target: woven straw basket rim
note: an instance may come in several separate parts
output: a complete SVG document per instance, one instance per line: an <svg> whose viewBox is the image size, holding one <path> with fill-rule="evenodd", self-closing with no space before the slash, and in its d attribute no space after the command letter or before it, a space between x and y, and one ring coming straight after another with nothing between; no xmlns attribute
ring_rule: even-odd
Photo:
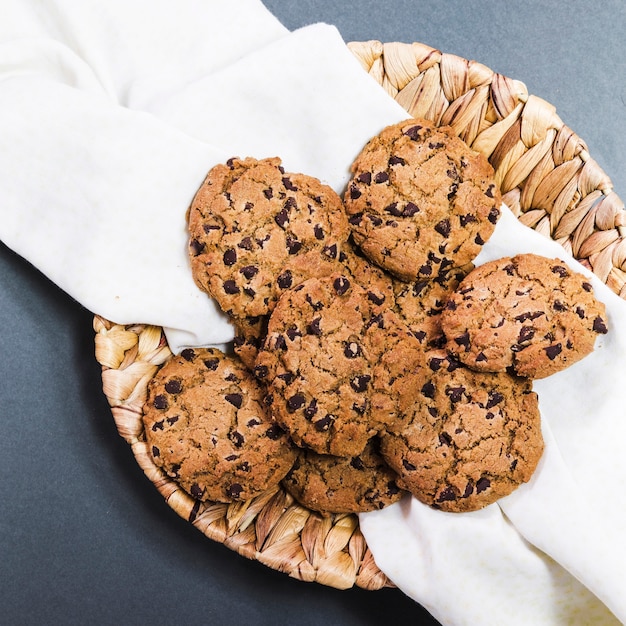
<svg viewBox="0 0 626 626"><path fill-rule="evenodd" d="M626 298L626 212L608 177L591 157L584 142L560 120L551 104L528 93L524 83L496 73L481 64L417 43L367 41L347 44L367 72L411 115L451 126L466 143L487 156L494 167L503 198L522 223L554 239L620 296ZM171 355L161 328L144 325L118 325L97 315L94 319L96 358L102 367L103 390L109 402L118 431L130 446L137 462L173 510L207 536L246 557L305 581L313 581L340 589L356 586L371 590L393 585L376 565L359 528L357 515L321 516L299 505L279 486L250 501L232 504L198 503L153 465L143 434L142 411L150 378Z"/></svg>

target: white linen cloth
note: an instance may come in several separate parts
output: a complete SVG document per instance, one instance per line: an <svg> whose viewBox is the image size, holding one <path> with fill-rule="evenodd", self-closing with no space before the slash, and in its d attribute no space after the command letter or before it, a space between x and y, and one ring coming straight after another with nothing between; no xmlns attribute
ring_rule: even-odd
<svg viewBox="0 0 626 626"><path fill-rule="evenodd" d="M286 169L315 175L341 193L348 179L350 163L367 140L385 126L408 115L363 72L334 28L320 23L289 34L257 0L184 0L173 5L165 0L127 2L120 0L1 0L3 19L0 23L0 238L88 309L120 323L148 322L164 327L174 352L187 345L224 344L232 339L232 327L209 298L192 283L186 257L186 209L209 168L231 156L280 156ZM568 370L537 383L547 440L546 452L532 481L498 503L476 513L450 514L434 511L410 499L379 512L360 515L361 527L378 564L402 590L425 606L444 624L611 624L626 620L624 529L626 517L626 463L619 447L626 434L617 381L625 375L626 305L601 284L596 291L609 307L610 332L598 342L596 353ZM556 245L523 227L506 210L481 259L529 250L563 256Z"/></svg>

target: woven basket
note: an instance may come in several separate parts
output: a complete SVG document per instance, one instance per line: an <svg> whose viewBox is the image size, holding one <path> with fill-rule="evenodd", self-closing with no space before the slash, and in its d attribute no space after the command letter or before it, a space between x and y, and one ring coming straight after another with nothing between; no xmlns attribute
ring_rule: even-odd
<svg viewBox="0 0 626 626"><path fill-rule="evenodd" d="M560 120L552 105L528 93L524 84L495 73L482 64L441 52L423 44L383 43L371 41L348 44L351 50L369 74L412 115L450 125L463 140L487 156L494 167L504 200L522 223L554 239L591 270L615 292L626 299L626 213L607 176L589 154L585 143ZM170 507L208 537L249 558L305 581L313 581L337 588L360 587L371 590L393 585L376 565L360 531L357 515L341 515L325 518L299 505L281 488L275 488L248 502L231 504L196 502L153 465L145 441L141 414L148 382L171 355L161 328L146 325L120 326L98 316L94 319L96 358L102 366L103 387L120 435L128 442L140 467L164 497Z"/></svg>

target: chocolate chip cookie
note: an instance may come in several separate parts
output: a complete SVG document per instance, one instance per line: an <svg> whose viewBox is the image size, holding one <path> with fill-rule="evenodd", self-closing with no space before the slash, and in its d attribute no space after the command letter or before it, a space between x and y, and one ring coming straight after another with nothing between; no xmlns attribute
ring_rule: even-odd
<svg viewBox="0 0 626 626"><path fill-rule="evenodd" d="M323 514L336 513L357 513L378 510L401 499L406 492L397 486L397 474L383 461L373 441L368 443L362 453L353 457L339 457L328 455L321 455L309 450L302 450L292 468L282 483L286 490L302 505Z"/></svg>
<svg viewBox="0 0 626 626"><path fill-rule="evenodd" d="M340 197L329 187L312 177L302 174L286 173L279 158L258 159L233 159L212 168L194 198L188 213L189 231L189 253L193 277L199 287L209 293L225 312L237 319L269 315L281 293L312 276L322 276L335 269L338 256L350 232Z"/></svg>
<svg viewBox="0 0 626 626"><path fill-rule="evenodd" d="M512 492L531 477L544 449L537 398L530 380L503 373L475 372L453 360L445 351L431 352L428 364L430 373L420 391L420 398L416 406L416 419L400 434L384 434L381 438L381 455L400 476L398 484L423 502L435 508L453 512L477 510Z"/></svg>
<svg viewBox="0 0 626 626"><path fill-rule="evenodd" d="M461 361L476 370L496 372L510 370L521 376L537 379L546 377L571 365L590 353L598 336L607 332L607 319L604 304L598 301L587 278L558 259L552 259L529 253L488 262L472 271L461 283L456 291L449 299L441 318L442 328L447 338L446 348Z"/></svg>
<svg viewBox="0 0 626 626"><path fill-rule="evenodd" d="M147 443L155 464L197 500L226 502L248 500L281 481L295 461L296 451L283 430L270 419L264 404L264 392L258 383L239 361L215 349L185 349L180 355L171 357L149 383L143 418Z"/></svg>
<svg viewBox="0 0 626 626"><path fill-rule="evenodd" d="M437 127L427 120L410 119L386 128L366 145L352 165L352 178L345 192L344 201L354 239L368 258L402 280L429 279L454 267L460 267L473 260L492 233L500 213L501 196L494 179L494 171L485 157L470 148L448 127Z"/></svg>
<svg viewBox="0 0 626 626"><path fill-rule="evenodd" d="M257 376L268 384L273 418L285 428L297 445L310 448L319 453L341 456L355 456L361 453L372 436L384 430L396 431L405 425L420 387L424 355L419 343L391 310L379 303L378 298L344 274L334 274L327 277L307 280L282 296L270 317L266 341L258 356L255 371Z"/></svg>

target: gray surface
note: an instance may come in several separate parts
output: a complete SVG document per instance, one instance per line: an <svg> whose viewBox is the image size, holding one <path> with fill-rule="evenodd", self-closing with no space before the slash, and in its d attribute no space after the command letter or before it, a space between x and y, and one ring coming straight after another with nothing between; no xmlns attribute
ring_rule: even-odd
<svg viewBox="0 0 626 626"><path fill-rule="evenodd" d="M0 601L2 624L239 624L362 625L400 622L431 624L424 611L396 589L370 593L358 589L343 591L299 582L245 559L209 540L176 516L149 484L116 431L101 389L99 368L93 359L92 315L5 247L0 245ZM592 154L610 176L622 198L626 197L626 67L622 41L626 26L626 5L623 0L581 1L415 1L359 2L267 0L266 5L291 29L321 20L335 24L346 40L419 41L485 64L497 71L525 82L531 92L555 104L560 117L586 141Z"/></svg>

